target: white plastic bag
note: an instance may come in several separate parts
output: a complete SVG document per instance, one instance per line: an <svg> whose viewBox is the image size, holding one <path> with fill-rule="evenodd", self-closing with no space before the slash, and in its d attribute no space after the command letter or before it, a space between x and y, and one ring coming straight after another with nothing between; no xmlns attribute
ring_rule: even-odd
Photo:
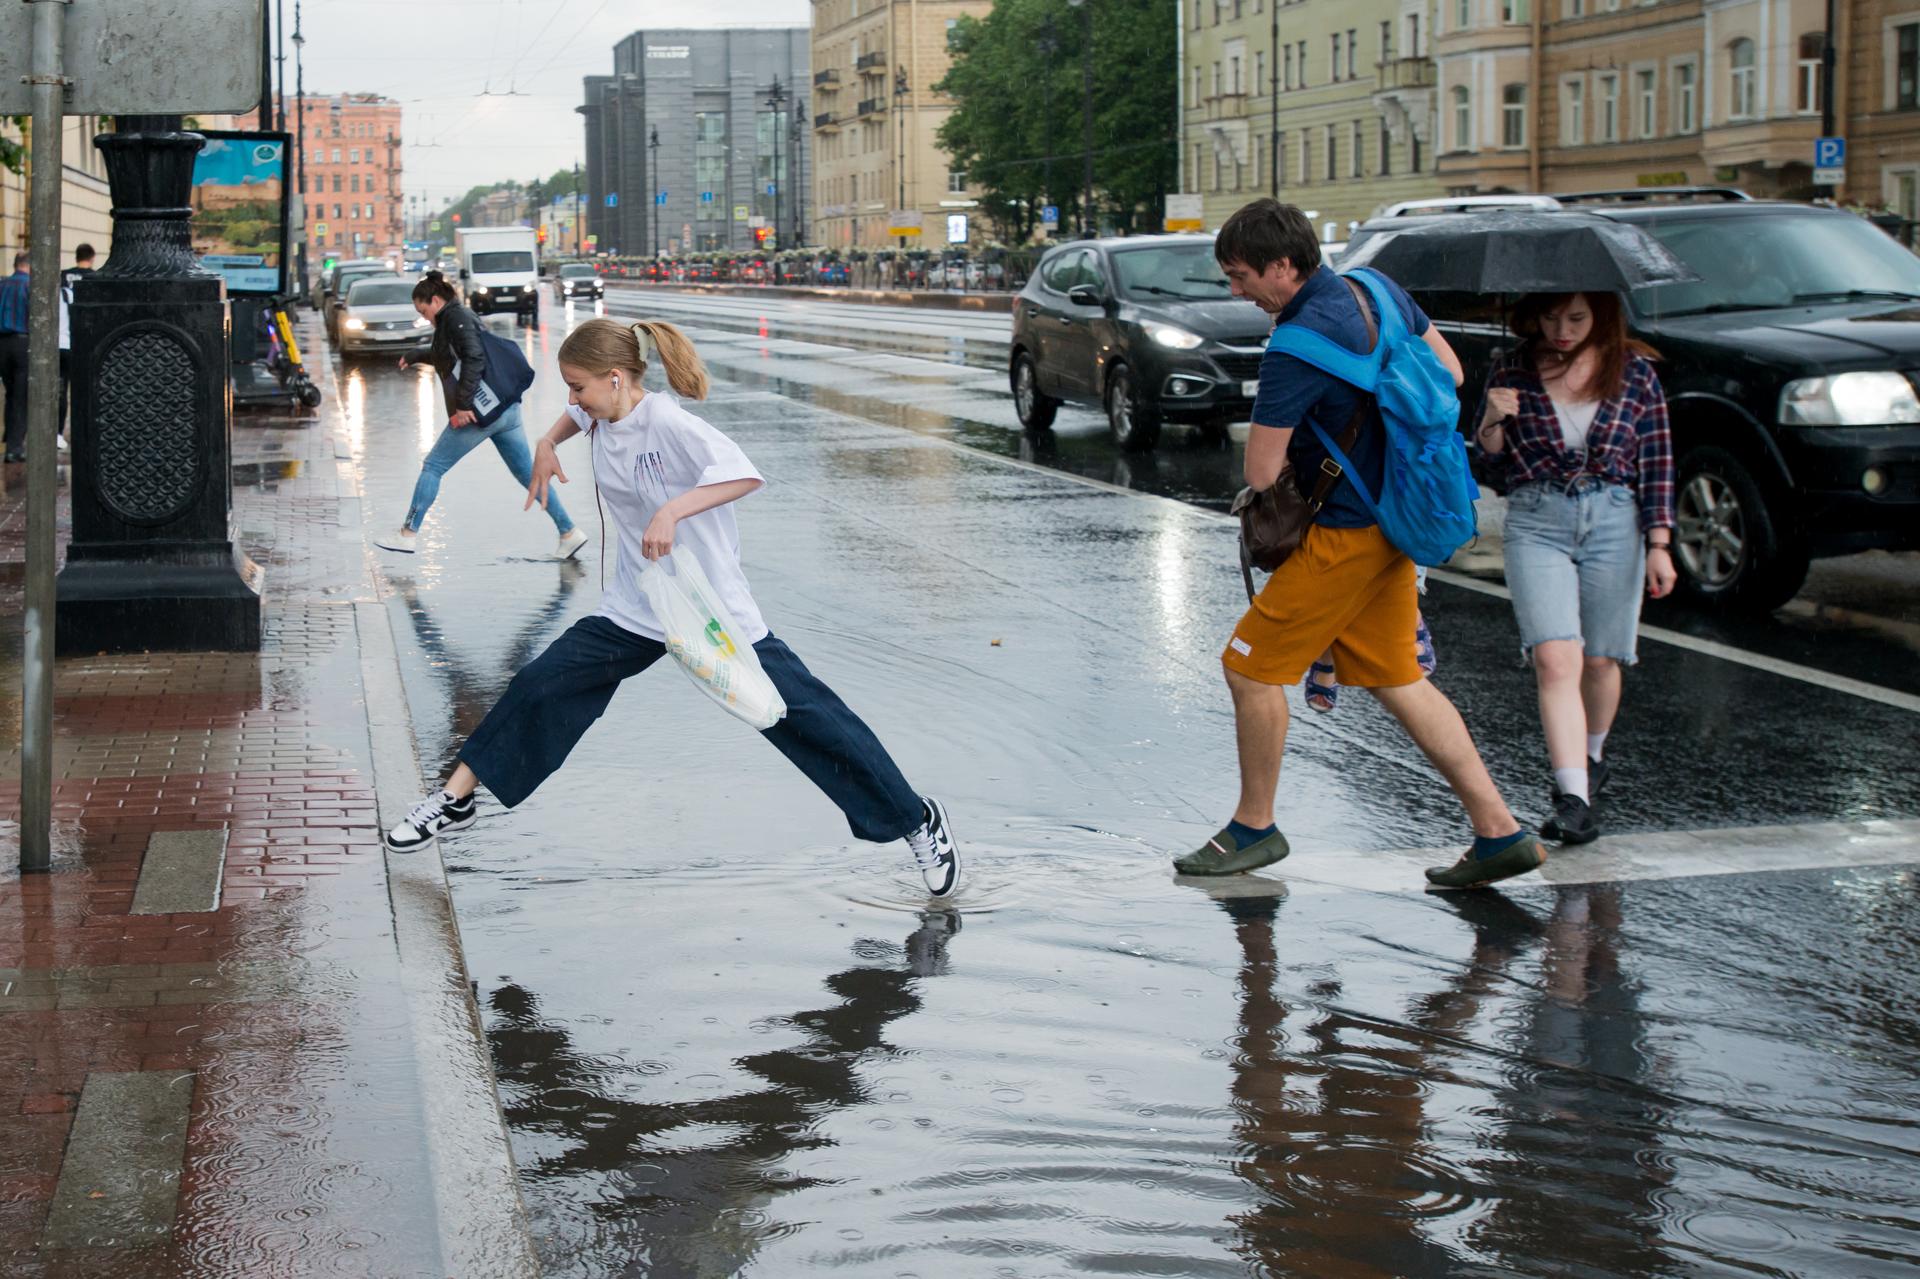
<svg viewBox="0 0 1920 1279"><path fill-rule="evenodd" d="M638 582L666 637L667 651L698 687L733 714L759 730L766 731L786 715L787 707L696 559L691 553L683 558L671 554L644 567Z"/></svg>

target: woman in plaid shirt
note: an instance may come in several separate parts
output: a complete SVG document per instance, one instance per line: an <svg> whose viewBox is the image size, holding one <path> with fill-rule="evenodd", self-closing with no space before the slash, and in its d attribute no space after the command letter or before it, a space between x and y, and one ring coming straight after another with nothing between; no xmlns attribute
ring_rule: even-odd
<svg viewBox="0 0 1920 1279"><path fill-rule="evenodd" d="M1493 367L1474 438L1486 476L1508 494L1504 541L1506 572L1525 652L1532 657L1553 776L1553 817L1541 826L1542 836L1569 844L1588 843L1600 834L1592 806L1605 782L1604 743L1619 706L1623 666L1634 663L1642 593L1661 598L1673 590L1674 469L1666 406L1651 348L1627 336L1621 300L1613 293L1527 295L1516 308L1512 326L1521 343Z"/></svg>

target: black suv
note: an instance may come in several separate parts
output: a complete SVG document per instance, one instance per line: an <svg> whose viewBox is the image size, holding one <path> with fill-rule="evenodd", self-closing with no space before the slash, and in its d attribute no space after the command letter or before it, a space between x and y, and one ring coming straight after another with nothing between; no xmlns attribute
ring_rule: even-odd
<svg viewBox="0 0 1920 1279"><path fill-rule="evenodd" d="M1798 593L1811 559L1873 548L1920 549L1920 259L1863 218L1831 208L1749 199L1723 190L1676 201L1621 199L1609 193L1559 197L1561 202L1643 228L1699 274L1700 281L1638 289L1628 298L1631 331L1661 352L1659 371L1668 398L1678 472L1676 540L1683 587L1702 600L1770 610ZM1467 364L1462 423L1476 413L1487 368L1500 349L1510 344L1498 298L1429 294L1418 298ZM1410 219L1383 217L1358 229L1353 244L1389 229L1406 230Z"/></svg>
<svg viewBox="0 0 1920 1279"><path fill-rule="evenodd" d="M1057 246L1044 256L1014 304L1009 373L1018 416L1023 426L1036 429L1051 425L1060 401L1079 401L1104 408L1116 443L1129 450L1151 449L1158 441L1163 421L1194 423L1220 429L1249 415L1271 321L1255 304L1235 299L1214 258L1212 238L1193 235L1161 235L1077 241Z"/></svg>

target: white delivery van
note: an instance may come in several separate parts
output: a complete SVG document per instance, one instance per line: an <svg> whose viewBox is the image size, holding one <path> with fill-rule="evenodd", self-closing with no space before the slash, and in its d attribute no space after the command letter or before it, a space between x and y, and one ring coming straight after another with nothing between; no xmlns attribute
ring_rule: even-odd
<svg viewBox="0 0 1920 1279"><path fill-rule="evenodd" d="M510 310L531 317L538 316L539 294L536 260L537 245L535 229L523 227L456 228L460 281L468 306L478 314Z"/></svg>

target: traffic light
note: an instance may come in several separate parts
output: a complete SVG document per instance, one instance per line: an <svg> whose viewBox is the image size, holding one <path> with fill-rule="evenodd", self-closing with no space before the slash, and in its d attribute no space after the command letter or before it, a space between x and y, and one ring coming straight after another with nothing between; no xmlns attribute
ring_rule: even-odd
<svg viewBox="0 0 1920 1279"><path fill-rule="evenodd" d="M548 239L548 228L542 225L537 232L537 243L544 245Z"/></svg>
<svg viewBox="0 0 1920 1279"><path fill-rule="evenodd" d="M331 271L336 263L337 259L332 256L323 257L322 268L325 271Z"/></svg>
<svg viewBox="0 0 1920 1279"><path fill-rule="evenodd" d="M452 215L451 219L453 223L458 224L461 222L462 218L460 214L456 213Z"/></svg>
<svg viewBox="0 0 1920 1279"><path fill-rule="evenodd" d="M763 226L754 229L755 238L757 243L764 243L767 239L770 233L770 228Z"/></svg>

